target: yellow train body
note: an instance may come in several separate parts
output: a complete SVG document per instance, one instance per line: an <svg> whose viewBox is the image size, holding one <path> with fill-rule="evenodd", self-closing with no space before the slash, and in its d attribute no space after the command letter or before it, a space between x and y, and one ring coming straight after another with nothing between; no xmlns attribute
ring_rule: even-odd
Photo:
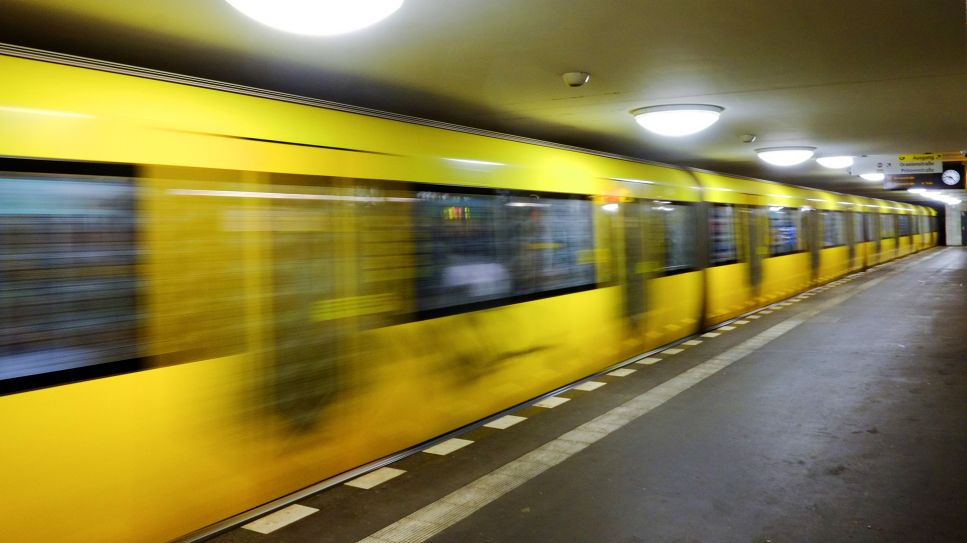
<svg viewBox="0 0 967 543"><path fill-rule="evenodd" d="M335 475L457 429L641 353L840 276L936 244L931 232L837 246L770 255L768 206L885 216L933 214L924 208L617 159L287 102L3 55L0 59L0 156L134 165L138 225L139 349L148 366L138 371L0 396L0 417L6 424L0 462L4 540L22 542L137 542L170 540ZM593 205L594 246L576 257L595 269L595 287L428 318L408 318L419 311L413 276L420 274L416 251L419 216L407 211L423 186L446 187L578 195ZM659 262L673 248L653 241L646 226L627 228L626 203L674 202L683 210L717 206L737 213L734 262L664 272ZM321 357L327 362L291 369L282 355L287 326L326 350L322 355L291 350L291 357ZM316 290L292 298L303 320L283 326L281 294L288 279ZM640 256L627 250L637 234L651 240ZM555 241L528 245L529 255L551 254ZM469 212L455 206L444 209L450 219ZM623 206L616 215L600 211L609 203ZM325 255L325 267L315 264L311 254Z"/></svg>

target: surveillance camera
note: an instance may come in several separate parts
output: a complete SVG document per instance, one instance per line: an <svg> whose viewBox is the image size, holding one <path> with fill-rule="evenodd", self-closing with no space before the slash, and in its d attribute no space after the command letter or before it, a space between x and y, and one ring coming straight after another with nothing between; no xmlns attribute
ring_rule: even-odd
<svg viewBox="0 0 967 543"><path fill-rule="evenodd" d="M590 78L590 74L585 72L568 72L562 74L562 78L569 87L580 87L587 83Z"/></svg>

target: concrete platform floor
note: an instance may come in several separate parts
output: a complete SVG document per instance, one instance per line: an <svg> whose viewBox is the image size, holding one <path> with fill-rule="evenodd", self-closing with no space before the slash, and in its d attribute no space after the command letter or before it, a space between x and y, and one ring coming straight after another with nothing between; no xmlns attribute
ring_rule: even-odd
<svg viewBox="0 0 967 543"><path fill-rule="evenodd" d="M931 250L859 275L702 341L653 365L631 364L634 374L594 378L608 385L589 391L573 390L560 395L571 400L553 409L530 407L514 414L527 418L505 429L481 428L459 437L474 442L447 455L418 454L390 466L406 472L369 490L342 485L300 501L290 512L308 516L264 535L241 527L213 539L220 543L279 542L508 542L874 542L967 541L967 247Z"/></svg>

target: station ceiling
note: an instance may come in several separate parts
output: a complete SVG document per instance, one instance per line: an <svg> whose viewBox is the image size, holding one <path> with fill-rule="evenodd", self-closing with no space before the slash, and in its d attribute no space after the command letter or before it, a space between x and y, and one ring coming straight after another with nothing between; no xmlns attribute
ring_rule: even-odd
<svg viewBox="0 0 967 543"><path fill-rule="evenodd" d="M4 0L0 16L0 41L8 43L280 91L640 158L850 193L923 203L915 194L884 191L880 186L810 162L793 168L772 167L756 159L754 148L793 145L816 146L820 155L861 155L936 152L960 161L967 146L967 8L963 0L852 0L834 3L811 0L489 0L407 0L396 14L376 25L348 35L315 38L281 33L250 20L222 0ZM641 129L629 113L633 108L668 103L707 103L725 107L721 120L707 131L685 138L660 138ZM581 88L567 88L560 75L569 71L590 72L590 82ZM758 136L753 144L740 141L744 133Z"/></svg>

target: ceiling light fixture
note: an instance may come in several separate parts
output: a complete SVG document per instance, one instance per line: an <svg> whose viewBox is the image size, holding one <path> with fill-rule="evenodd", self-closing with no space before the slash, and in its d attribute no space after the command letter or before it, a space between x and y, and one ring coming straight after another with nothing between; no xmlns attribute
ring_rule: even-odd
<svg viewBox="0 0 967 543"><path fill-rule="evenodd" d="M918 193L922 194L927 192L927 188L910 188L906 190L910 193L918 194L916 193Z"/></svg>
<svg viewBox="0 0 967 543"><path fill-rule="evenodd" d="M399 9L405 0L225 0L232 6L245 15L265 25L282 31L304 35L327 36L348 33L371 25L389 16Z"/></svg>
<svg viewBox="0 0 967 543"><path fill-rule="evenodd" d="M815 147L809 147L798 146L794 147L774 147L757 149L756 152L760 159L770 164L778 166L791 166L800 164L806 161L812 157L815 151Z"/></svg>
<svg viewBox="0 0 967 543"><path fill-rule="evenodd" d="M716 122L724 110L721 106L698 104L676 104L674 105L659 105L640 108L630 111L638 123L648 131L664 136L673 137L681 137L691 135L706 129Z"/></svg>
<svg viewBox="0 0 967 543"><path fill-rule="evenodd" d="M822 166L831 169L842 169L847 168L853 165L854 161L853 156L831 156L827 157L820 157L815 160Z"/></svg>
<svg viewBox="0 0 967 543"><path fill-rule="evenodd" d="M885 174L881 173L865 173L860 175L860 177L865 180L873 182L879 182L885 180Z"/></svg>

